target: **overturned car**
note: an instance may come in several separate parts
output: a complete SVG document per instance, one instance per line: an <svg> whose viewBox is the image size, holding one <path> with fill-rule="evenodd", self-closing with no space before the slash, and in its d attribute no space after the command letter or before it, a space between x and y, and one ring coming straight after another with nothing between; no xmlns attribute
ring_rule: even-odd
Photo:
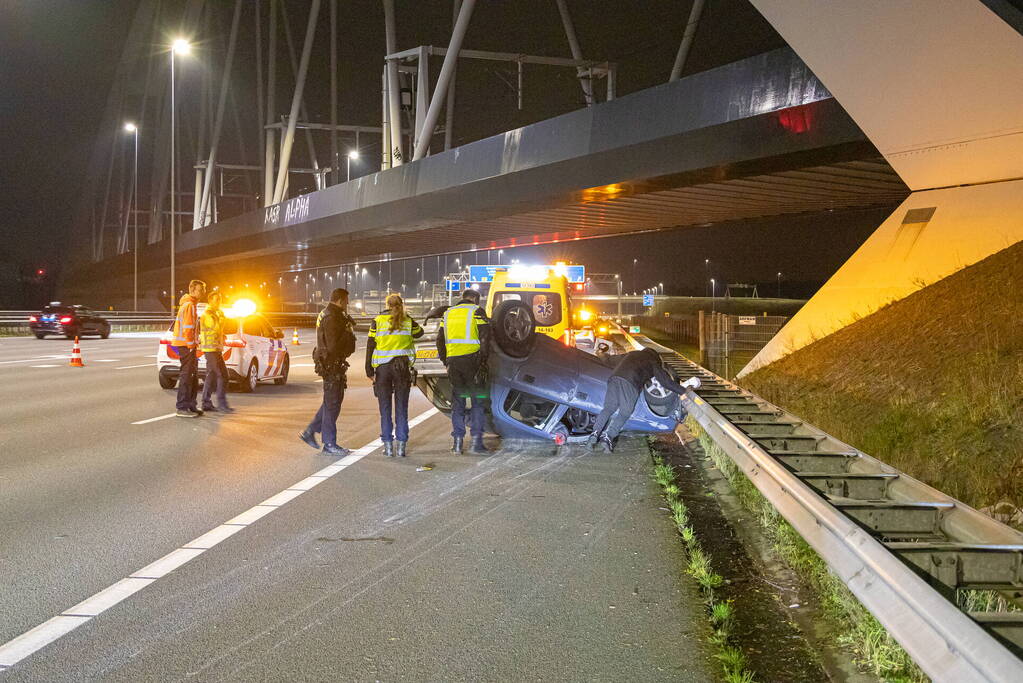
<svg viewBox="0 0 1023 683"><path fill-rule="evenodd" d="M493 310L490 347L488 355L489 409L493 430L504 438L547 438L559 444L585 441L592 432L595 420L602 407L608 380L614 370L614 363L535 332L531 308L523 301L509 300L501 303ZM439 410L448 414L451 409L451 385L445 368L438 358L436 347L437 332L446 307L437 307L429 312L423 323L425 335L417 341L416 371L418 387ZM684 416L679 396L651 381L646 387L624 430L646 432L672 432Z"/></svg>

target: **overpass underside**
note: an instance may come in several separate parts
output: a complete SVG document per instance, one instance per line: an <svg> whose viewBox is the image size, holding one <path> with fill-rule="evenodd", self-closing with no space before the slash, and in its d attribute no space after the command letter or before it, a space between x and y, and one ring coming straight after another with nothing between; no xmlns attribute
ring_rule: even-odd
<svg viewBox="0 0 1023 683"><path fill-rule="evenodd" d="M376 258L499 248L838 209L896 205L909 190L847 114L792 50L781 49L459 147L181 235L177 252L181 278L212 270L272 272ZM150 245L144 263L165 265L165 244ZM109 273L110 261L89 267L91 273Z"/></svg>

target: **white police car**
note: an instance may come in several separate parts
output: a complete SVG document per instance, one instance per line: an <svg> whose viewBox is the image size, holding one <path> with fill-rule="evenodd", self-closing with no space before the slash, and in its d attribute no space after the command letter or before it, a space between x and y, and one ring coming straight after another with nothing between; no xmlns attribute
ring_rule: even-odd
<svg viewBox="0 0 1023 683"><path fill-rule="evenodd" d="M281 331L273 327L265 317L255 312L255 305L247 300L241 300L225 308L225 346L223 354L230 381L238 383L240 389L244 392L254 391L260 381L271 381L281 386L287 382L290 366L289 353ZM173 325L161 338L157 355L158 376L160 387L170 390L176 386L180 372L180 363L178 354L173 344ZM200 353L198 364L198 374L200 378L205 376L207 359ZM198 304L197 311L200 317L205 310L205 304Z"/></svg>

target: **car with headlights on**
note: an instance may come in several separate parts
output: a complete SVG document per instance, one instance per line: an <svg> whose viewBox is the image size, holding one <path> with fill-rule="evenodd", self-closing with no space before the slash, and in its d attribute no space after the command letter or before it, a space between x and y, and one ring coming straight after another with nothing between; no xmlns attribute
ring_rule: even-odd
<svg viewBox="0 0 1023 683"><path fill-rule="evenodd" d="M95 335L105 339L109 337L111 329L110 322L101 315L82 305L65 305L58 302L52 302L42 308L41 312L30 315L29 320L29 328L37 339L43 339L48 335L62 335L69 339L89 335Z"/></svg>

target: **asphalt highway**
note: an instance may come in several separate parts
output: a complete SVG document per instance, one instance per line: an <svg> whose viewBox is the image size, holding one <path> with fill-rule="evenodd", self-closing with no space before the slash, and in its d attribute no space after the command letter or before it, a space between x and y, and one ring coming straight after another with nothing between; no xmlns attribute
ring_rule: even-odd
<svg viewBox="0 0 1023 683"><path fill-rule="evenodd" d="M173 392L158 388L156 373L157 334L137 333L81 341L86 368L68 368L71 343L63 339L1 338L0 350L0 681L347 680L716 680L697 594L680 576L680 550L649 476L649 459L641 439L611 456L532 443L506 443L490 457L449 454L449 424L413 389L410 458L385 459L378 447L379 423L371 386L361 371L364 339L354 360L340 422L340 442L357 453L343 460L322 456L296 438L319 405L320 386L312 370L310 332L292 352L291 378L286 386L262 385L254 394L229 393L237 413L186 420L173 417Z"/></svg>

